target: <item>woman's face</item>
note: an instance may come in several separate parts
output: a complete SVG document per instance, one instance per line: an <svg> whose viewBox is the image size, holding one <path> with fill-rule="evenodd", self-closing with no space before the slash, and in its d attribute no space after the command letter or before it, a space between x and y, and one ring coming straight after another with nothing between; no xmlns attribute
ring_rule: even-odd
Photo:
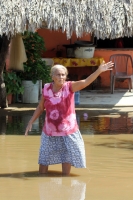
<svg viewBox="0 0 133 200"><path fill-rule="evenodd" d="M63 85L66 80L66 76L65 71L64 69L56 69L56 70L53 75L52 77L52 81L53 80L55 84L59 85Z"/></svg>

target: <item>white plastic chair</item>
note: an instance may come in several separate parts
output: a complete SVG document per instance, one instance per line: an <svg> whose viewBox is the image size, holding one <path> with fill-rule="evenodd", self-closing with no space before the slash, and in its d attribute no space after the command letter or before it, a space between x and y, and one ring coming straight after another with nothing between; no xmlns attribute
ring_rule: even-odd
<svg viewBox="0 0 133 200"><path fill-rule="evenodd" d="M115 81L119 80L120 79L124 80L127 79L129 84L129 91L130 93L132 88L133 90L133 83L132 85L133 80L133 61L131 56L127 54L114 54L110 56L110 62L111 60L114 64L114 68L111 72L111 81L110 83L111 87L111 91L112 95L114 93ZM129 75L128 72L130 66L131 68L132 66L132 74ZM131 65L131 66L129 64L130 61Z"/></svg>

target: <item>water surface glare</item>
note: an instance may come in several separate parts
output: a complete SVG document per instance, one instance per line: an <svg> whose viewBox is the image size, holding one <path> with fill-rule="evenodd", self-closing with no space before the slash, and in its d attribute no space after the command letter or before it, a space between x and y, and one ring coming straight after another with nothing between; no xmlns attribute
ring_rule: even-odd
<svg viewBox="0 0 133 200"><path fill-rule="evenodd" d="M85 143L87 167L86 169L77 169L73 167L71 173L70 177L62 177L61 172L61 165L54 165L49 167L49 173L43 177L38 174L38 154L40 142L40 133L42 126L44 116L40 117L33 126L33 129L29 136L25 137L23 134L28 121L31 115L13 115L1 116L0 137L0 156L1 160L0 169L0 200L44 200L54 200L58 199L63 200L118 200L133 199L133 194L132 190L133 186L133 131L133 117L127 113L119 115L108 116L104 114L95 115L91 114L84 118L83 112L77 112L77 120Z"/></svg>

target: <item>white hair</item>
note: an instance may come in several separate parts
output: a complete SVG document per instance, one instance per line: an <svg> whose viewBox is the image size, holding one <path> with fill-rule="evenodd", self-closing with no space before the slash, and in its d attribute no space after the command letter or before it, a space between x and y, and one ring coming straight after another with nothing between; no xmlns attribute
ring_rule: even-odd
<svg viewBox="0 0 133 200"><path fill-rule="evenodd" d="M51 71L50 75L53 76L55 74L56 70L61 69L63 69L65 72L66 77L68 75L68 71L66 67L62 65L56 64L58 65L55 65L51 67Z"/></svg>

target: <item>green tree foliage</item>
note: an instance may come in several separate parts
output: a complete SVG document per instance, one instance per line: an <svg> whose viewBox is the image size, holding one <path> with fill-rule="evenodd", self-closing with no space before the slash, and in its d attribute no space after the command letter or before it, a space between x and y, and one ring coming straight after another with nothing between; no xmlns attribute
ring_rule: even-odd
<svg viewBox="0 0 133 200"><path fill-rule="evenodd" d="M45 43L42 37L36 32L35 33L31 32L25 32L23 35L23 39L26 51L27 58L27 62L24 63L24 72L20 72L20 76L22 80L32 80L33 83L36 83L38 79L39 80L42 80L43 83L49 82L51 81L50 74L50 67L46 65L46 62L44 61L42 61L42 53L46 50L45 47Z"/></svg>

